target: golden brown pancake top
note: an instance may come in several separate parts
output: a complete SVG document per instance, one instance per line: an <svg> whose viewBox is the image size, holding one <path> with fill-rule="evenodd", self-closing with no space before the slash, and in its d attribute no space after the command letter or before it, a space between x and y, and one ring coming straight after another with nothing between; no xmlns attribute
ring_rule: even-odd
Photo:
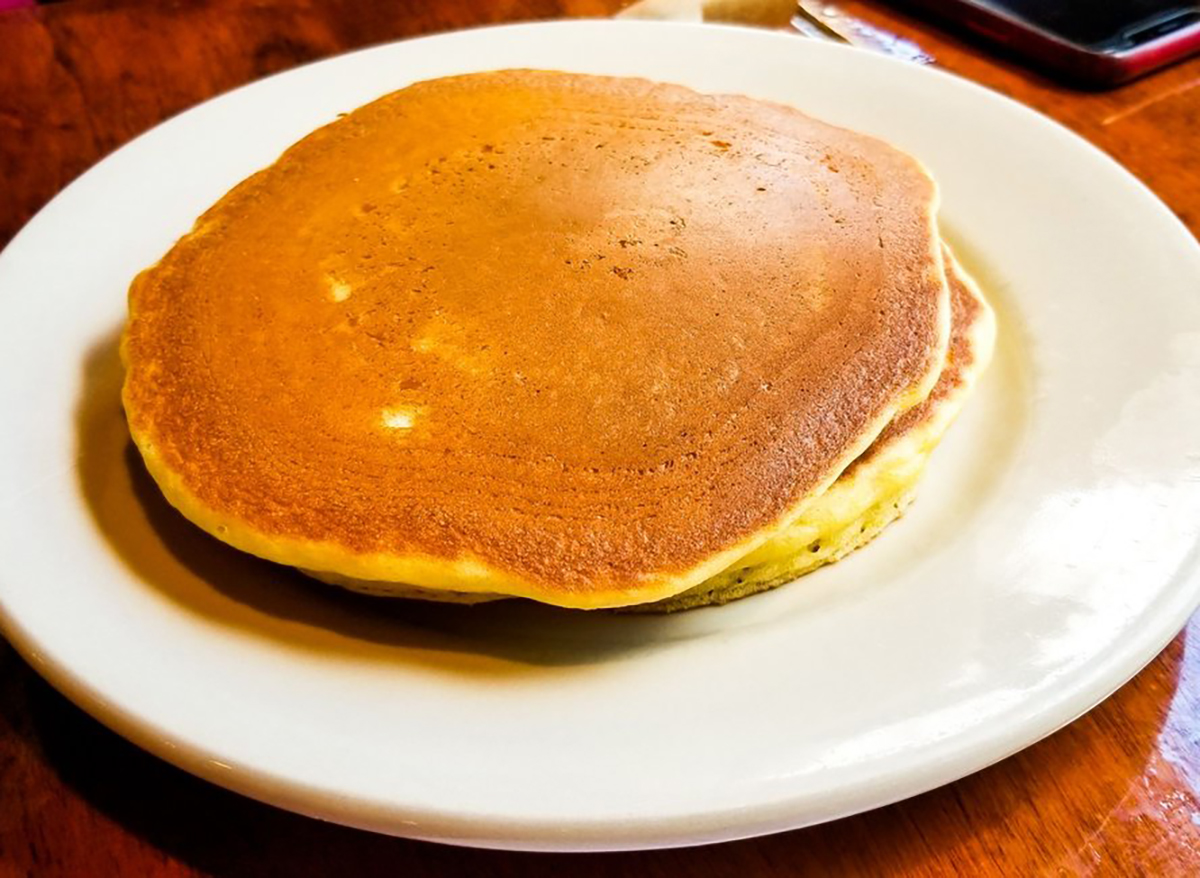
<svg viewBox="0 0 1200 878"><path fill-rule="evenodd" d="M571 591L686 570L769 524L836 473L851 445L867 441L902 395L939 367L945 291L933 218L935 186L913 160L879 141L818 122L790 108L643 81L532 71L505 71L430 81L388 95L315 132L225 196L131 289L125 398L132 431L206 508L264 534L340 545L352 552L475 558L534 581Z"/></svg>

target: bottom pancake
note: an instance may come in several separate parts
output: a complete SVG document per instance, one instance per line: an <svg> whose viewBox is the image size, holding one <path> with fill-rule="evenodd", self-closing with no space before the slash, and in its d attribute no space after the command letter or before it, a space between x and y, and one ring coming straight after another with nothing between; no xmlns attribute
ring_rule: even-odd
<svg viewBox="0 0 1200 878"><path fill-rule="evenodd" d="M975 284L946 248L946 270L951 292L952 330L946 365L927 400L899 415L846 471L796 519L725 570L686 591L663 600L620 608L619 612L667 612L725 603L787 583L825 564L832 563L869 542L901 514L913 500L919 478L930 455L969 396L991 356L995 333L994 314ZM395 582L362 580L320 571L302 571L322 581L367 594L470 604L506 599L509 595L432 590Z"/></svg>
<svg viewBox="0 0 1200 878"><path fill-rule="evenodd" d="M794 553L750 567L735 567L710 578L698 586L668 599L642 605L620 608L617 612L666 613L706 606L723 604L786 584L826 564L832 563L870 542L889 524L901 516L915 497L915 485L873 505L864 515Z"/></svg>

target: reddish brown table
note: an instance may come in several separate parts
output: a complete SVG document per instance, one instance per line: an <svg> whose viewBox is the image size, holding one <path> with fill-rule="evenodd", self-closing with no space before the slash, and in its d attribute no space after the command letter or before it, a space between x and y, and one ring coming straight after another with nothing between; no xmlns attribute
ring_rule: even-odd
<svg viewBox="0 0 1200 878"><path fill-rule="evenodd" d="M761 839L691 850L596 856L522 855L463 850L382 837L321 823L263 806L199 781L134 748L80 712L39 679L8 645L0 640L0 876L369 875L729 875L1197 875L1200 868L1200 624L1196 619L1148 668L1095 711L1043 742L989 770L911 801L824 826ZM51 6L0 13L0 244L5 243L41 205L97 159L162 119L218 92L298 63L371 43L484 22L612 13L620 4L611 0L472 0L461 2L330 0L198 0L72 0ZM1056 118L1114 155L1159 194L1195 232L1200 231L1200 59L1116 91L1091 95L1061 88L1013 65L997 62L930 27L868 3L842 3L852 13L919 41L946 68L996 88Z"/></svg>

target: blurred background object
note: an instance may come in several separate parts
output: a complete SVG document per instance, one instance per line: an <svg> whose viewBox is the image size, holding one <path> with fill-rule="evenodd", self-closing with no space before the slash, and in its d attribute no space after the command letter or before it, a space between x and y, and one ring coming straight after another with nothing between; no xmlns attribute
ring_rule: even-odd
<svg viewBox="0 0 1200 878"><path fill-rule="evenodd" d="M929 63L934 59L913 42L870 24L847 13L836 3L797 2L793 0L639 0L617 14L618 18L628 18L723 23L793 30L806 37L845 43L919 63Z"/></svg>
<svg viewBox="0 0 1200 878"><path fill-rule="evenodd" d="M1175 0L1124 0L1097 3L1092 0L897 0L888 4L945 27L1001 58L1011 58L1067 83L1090 88L1115 86L1200 52L1200 4ZM717 22L790 29L812 38L838 41L920 63L931 63L932 57L911 41L866 21L857 13L861 3L812 2L789 0L639 0L618 13L618 17Z"/></svg>
<svg viewBox="0 0 1200 878"><path fill-rule="evenodd" d="M895 4L942 24L992 52L1015 59L1049 75L1084 87L1112 87L1200 52L1200 4L1176 0L952 0L903 0Z"/></svg>

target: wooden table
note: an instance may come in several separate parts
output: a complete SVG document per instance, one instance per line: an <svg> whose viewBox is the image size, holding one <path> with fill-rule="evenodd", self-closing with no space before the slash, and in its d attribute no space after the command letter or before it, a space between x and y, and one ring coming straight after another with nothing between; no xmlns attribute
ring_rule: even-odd
<svg viewBox="0 0 1200 878"><path fill-rule="evenodd" d="M832 824L761 839L690 850L591 856L501 854L392 839L308 820L225 792L146 755L84 715L38 678L7 644L0 640L0 876L383 875L729 875L1196 875L1200 864L1200 616L1148 668L1100 707L1056 735L993 768L916 799ZM485 22L612 13L617 0L472 0L453 2L333 0L69 0L63 3L0 13L0 244L4 244L43 203L96 160L167 116L239 84L292 65L367 44ZM916 40L945 67L1011 95L1058 119L1115 156L1159 194L1195 232L1200 231L1200 59L1113 92L1090 94L1063 89L1007 63L996 62L935 29L871 3L842 3L854 15Z"/></svg>

